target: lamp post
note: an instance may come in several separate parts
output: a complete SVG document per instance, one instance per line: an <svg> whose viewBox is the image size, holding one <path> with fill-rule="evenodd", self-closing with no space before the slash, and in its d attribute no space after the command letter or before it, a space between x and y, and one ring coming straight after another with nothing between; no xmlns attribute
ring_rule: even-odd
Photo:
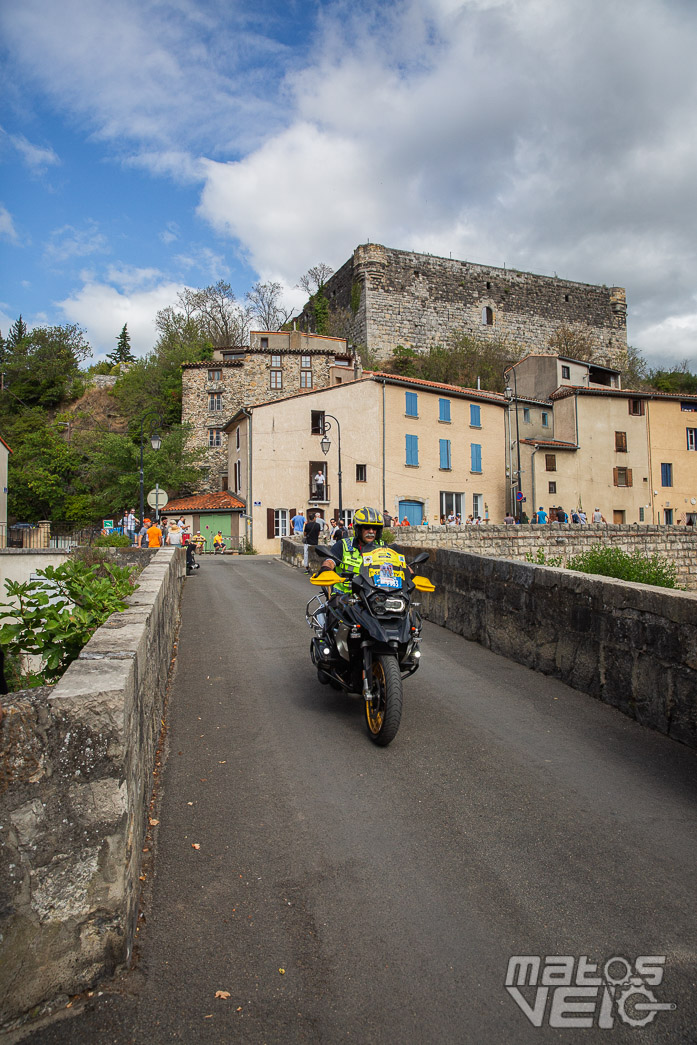
<svg viewBox="0 0 697 1045"><path fill-rule="evenodd" d="M521 470L518 405L517 386L517 377L514 365L509 364L503 371L505 385L504 394L509 404L509 420L510 418L510 407L511 397L515 402L516 432L517 466L516 494L521 493ZM522 506L522 501L516 496L515 508L515 513L516 517L520 517ZM512 373L514 386L513 391L507 383L507 375ZM510 436L510 419L509 421L509 438Z"/></svg>
<svg viewBox="0 0 697 1045"><path fill-rule="evenodd" d="M157 430L163 425L162 417L156 409L152 408L143 414L140 421L140 469L139 473L140 489L140 524L143 525L144 519L144 467L143 460L144 438L144 425L146 420L150 419L150 440L153 450L159 450L161 443L161 439Z"/></svg>
<svg viewBox="0 0 697 1045"><path fill-rule="evenodd" d="M327 432L332 430L332 421L336 426L337 430L338 452L338 487L339 509L340 522L343 526L342 478L341 459L341 444L340 425L337 419L332 415L325 414L323 422L323 434L320 442L320 446L324 455L327 455L331 446L331 441L327 436Z"/></svg>

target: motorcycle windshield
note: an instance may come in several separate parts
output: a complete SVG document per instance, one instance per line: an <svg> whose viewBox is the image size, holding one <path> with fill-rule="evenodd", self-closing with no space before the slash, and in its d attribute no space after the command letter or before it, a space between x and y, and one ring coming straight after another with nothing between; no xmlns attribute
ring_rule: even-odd
<svg viewBox="0 0 697 1045"><path fill-rule="evenodd" d="M393 591L399 590L404 586L406 561L404 557L391 549L386 547L381 547L363 556L364 568L367 572L370 583L380 589Z"/></svg>

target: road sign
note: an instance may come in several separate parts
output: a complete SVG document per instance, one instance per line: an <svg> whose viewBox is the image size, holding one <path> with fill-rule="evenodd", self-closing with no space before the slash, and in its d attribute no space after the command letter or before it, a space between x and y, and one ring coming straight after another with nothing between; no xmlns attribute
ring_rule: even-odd
<svg viewBox="0 0 697 1045"><path fill-rule="evenodd" d="M168 502L168 496L165 490L157 488L150 490L147 496L147 502L150 507L160 509L164 508Z"/></svg>
<svg viewBox="0 0 697 1045"><path fill-rule="evenodd" d="M516 500L519 501L523 501L524 497L523 493L519 491L519 492L516 493Z"/></svg>

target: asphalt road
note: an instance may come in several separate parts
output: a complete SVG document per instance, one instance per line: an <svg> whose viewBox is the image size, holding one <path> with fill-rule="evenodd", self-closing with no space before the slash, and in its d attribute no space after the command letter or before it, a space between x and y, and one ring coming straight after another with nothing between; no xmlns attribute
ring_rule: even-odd
<svg viewBox="0 0 697 1045"><path fill-rule="evenodd" d="M405 708L400 731L390 748L378 749L367 738L360 701L319 685L309 659L304 607L312 592L305 574L269 557L204 558L200 571L186 581L177 663L169 707L169 739L136 967L23 1040L34 1043L220 1043L410 1045L414 1043L697 1042L697 918L694 889L697 877L695 753L637 725L611 708L428 624L424 630L422 669L405 684ZM652 1020L641 1030L602 1010L603 989L589 985L582 1009L570 1013L558 973L536 1028L504 987L509 960L513 955L567 956L577 962L665 955L664 982L646 987L655 1001L677 1005L670 1011L626 1010L630 1018ZM549 1011L593 1020L592 1029L550 1028ZM520 992L534 1006L535 988Z"/></svg>

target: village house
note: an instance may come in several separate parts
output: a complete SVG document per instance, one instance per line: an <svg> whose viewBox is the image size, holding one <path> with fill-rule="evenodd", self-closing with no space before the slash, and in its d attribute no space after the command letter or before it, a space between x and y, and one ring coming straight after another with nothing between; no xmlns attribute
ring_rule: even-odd
<svg viewBox="0 0 697 1045"><path fill-rule="evenodd" d="M348 525L355 509L366 504L387 510L394 518L407 518L412 525L439 523L441 516L455 512L500 522L504 517L505 479L503 473L505 399L499 394L380 373L365 374L356 381L241 408L224 428L228 437L229 471L233 493L248 505L248 538L259 552L276 553L295 513L317 512L327 521L340 515ZM327 455L320 447L324 436Z"/></svg>
<svg viewBox="0 0 697 1045"><path fill-rule="evenodd" d="M361 370L354 352L344 339L292 331L251 331L249 346L215 349L211 360L182 364L182 424L189 426L186 448L204 450L197 493L211 493L225 490L229 487L227 439L224 422L242 406L282 397L299 390L323 387L352 380Z"/></svg>

